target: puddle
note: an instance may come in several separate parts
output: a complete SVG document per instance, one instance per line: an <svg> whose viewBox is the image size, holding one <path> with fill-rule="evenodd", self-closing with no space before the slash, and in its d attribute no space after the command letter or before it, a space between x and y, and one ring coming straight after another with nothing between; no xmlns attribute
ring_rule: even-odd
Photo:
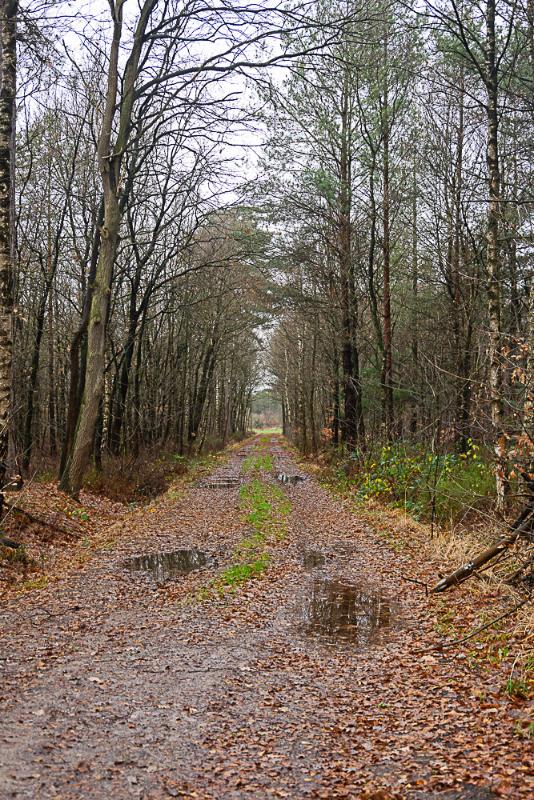
<svg viewBox="0 0 534 800"><path fill-rule="evenodd" d="M233 476L222 476L220 477L214 477L207 480L203 481L199 484L200 488L208 488L212 489L225 488L232 488L236 487L240 485L240 481L239 477Z"/></svg>
<svg viewBox="0 0 534 800"><path fill-rule="evenodd" d="M303 558L303 565L306 570L311 570L323 566L326 562L326 558L325 554L314 550L304 551Z"/></svg>
<svg viewBox="0 0 534 800"><path fill-rule="evenodd" d="M293 485L301 482L306 480L306 477L296 474L292 475L285 473L279 473L277 476L277 480L281 482L281 483Z"/></svg>
<svg viewBox="0 0 534 800"><path fill-rule="evenodd" d="M131 571L145 571L150 573L159 585L178 575L185 574L201 568L207 564L207 558L205 552L195 549L185 549L172 552L143 555L130 559L127 566Z"/></svg>
<svg viewBox="0 0 534 800"><path fill-rule="evenodd" d="M378 594L346 582L324 578L312 580L308 594L303 600L298 610L299 628L308 636L320 636L332 642L354 643L358 648L380 642L383 638L384 630L392 626L394 621L394 612L390 603Z"/></svg>

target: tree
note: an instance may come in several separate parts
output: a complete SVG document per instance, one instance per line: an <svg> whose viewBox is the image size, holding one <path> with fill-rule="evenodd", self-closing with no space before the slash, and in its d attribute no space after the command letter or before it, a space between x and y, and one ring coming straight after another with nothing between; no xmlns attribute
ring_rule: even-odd
<svg viewBox="0 0 534 800"><path fill-rule="evenodd" d="M451 1L452 13L429 4L431 11L445 28L453 35L459 44L464 59L480 78L486 96L480 102L486 117L487 222L485 258L489 345L489 382L491 418L496 457L497 510L504 511L507 486L505 401L504 397L502 351L504 341L502 326L502 270L501 266L502 196L500 166L499 129L501 85L517 54L512 51L523 48L514 35L516 20L516 4L512 3L506 10L497 12L496 0L486 0L483 15L475 4Z"/></svg>
<svg viewBox="0 0 534 800"><path fill-rule="evenodd" d="M0 44L1 48L0 77L0 490L5 486L9 440L9 430L11 410L13 344L13 286L14 244L14 149L16 94L16 67L17 21L18 5L17 0L2 0L0 7ZM3 502L0 498L0 509Z"/></svg>
<svg viewBox="0 0 534 800"><path fill-rule="evenodd" d="M213 110L227 105L227 97L215 99L211 85L220 81L220 77L266 64L282 62L292 55L287 48L269 59L255 58L248 51L283 32L287 19L292 30L308 25L297 9L269 8L255 10L253 17L242 7L228 3L220 17L218 9L212 10L202 3L194 3L184 8L170 4L159 10L157 0L147 0L141 5L134 29L128 57L122 71L120 57L123 32L124 0L116 0L111 4L112 34L108 59L106 96L97 149L103 196L103 223L99 232L100 244L88 323L86 373L75 433L60 482L63 489L74 495L78 493L91 456L104 383L106 329L108 324L109 298L122 221L132 183L131 176L123 182L123 166L127 152L131 146L136 117L142 121L144 129L161 127L161 117L154 115L153 100L164 90L167 94L165 109L167 118L190 104L204 110L208 128L216 127L220 118ZM200 60L192 44L195 40L201 42L213 35L218 43L218 52ZM323 45L317 39L308 47L311 51ZM187 43L184 48L179 47L182 40Z"/></svg>
<svg viewBox="0 0 534 800"><path fill-rule="evenodd" d="M72 450L67 459L60 484L62 489L77 496L92 453L97 420L103 389L106 331L111 283L118 245L121 222L121 170L132 125L136 84L145 36L157 0L146 0L141 8L134 35L134 40L120 81L119 76L119 60L123 26L124 0L117 0L111 6L113 32L110 48L105 105L98 143L98 162L102 182L103 204L103 221L99 232L100 245L89 314L86 375ZM114 139L114 124L116 120L118 129ZM122 89L119 101L119 84Z"/></svg>

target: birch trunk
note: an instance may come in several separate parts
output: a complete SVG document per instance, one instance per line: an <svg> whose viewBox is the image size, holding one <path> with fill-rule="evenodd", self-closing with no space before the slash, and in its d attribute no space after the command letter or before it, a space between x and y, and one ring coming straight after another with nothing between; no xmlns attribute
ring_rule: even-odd
<svg viewBox="0 0 534 800"><path fill-rule="evenodd" d="M0 90L0 511L3 504L3 495L1 491L6 482L6 475L9 440L9 429L11 408L13 342L13 285L14 243L13 195L14 177L14 146L16 95L16 34L18 5L17 0L1 0L0 7L1 85Z"/></svg>
<svg viewBox="0 0 534 800"><path fill-rule="evenodd" d="M500 282L501 278L499 233L500 227L500 204L501 196L498 141L498 69L496 53L495 24L495 0L488 0L486 8L486 78L487 101L486 109L487 123L487 138L486 159L488 175L488 211L486 245L487 293L490 346L489 351L489 374L492 433L495 445L496 463L496 505L499 512L504 512L507 483L506 472L506 450L504 424L503 383L501 357L501 309Z"/></svg>

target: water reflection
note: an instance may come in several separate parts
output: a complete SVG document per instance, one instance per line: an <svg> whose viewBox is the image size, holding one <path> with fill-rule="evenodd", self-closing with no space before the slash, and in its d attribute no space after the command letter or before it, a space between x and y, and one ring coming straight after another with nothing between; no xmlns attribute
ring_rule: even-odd
<svg viewBox="0 0 534 800"><path fill-rule="evenodd" d="M292 475L284 473L279 473L277 476L277 480L282 483L287 484L293 485L301 482L305 480L305 477L297 474Z"/></svg>
<svg viewBox="0 0 534 800"><path fill-rule="evenodd" d="M239 486L240 482L239 477L230 475L224 475L222 476L212 477L207 480L201 481L199 485L202 488L218 489L221 488L231 488Z"/></svg>
<svg viewBox="0 0 534 800"><path fill-rule="evenodd" d="M205 553L196 549L184 549L172 552L144 555L132 558L128 563L128 569L135 571L145 571L150 573L155 579L157 583L164 583L173 577L180 574L185 574L205 566L207 562L207 558Z"/></svg>
<svg viewBox="0 0 534 800"><path fill-rule="evenodd" d="M309 594L304 599L299 610L299 627L308 635L324 637L334 642L350 642L360 646L372 644L380 640L382 631L393 624L393 612L390 603L380 595L343 581L317 578L311 584Z"/></svg>

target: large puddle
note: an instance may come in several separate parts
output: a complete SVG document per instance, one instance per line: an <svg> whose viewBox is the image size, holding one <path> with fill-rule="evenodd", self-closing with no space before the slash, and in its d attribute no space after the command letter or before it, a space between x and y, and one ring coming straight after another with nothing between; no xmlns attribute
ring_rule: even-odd
<svg viewBox="0 0 534 800"><path fill-rule="evenodd" d="M144 571L150 573L157 583L161 584L175 577L201 568L207 564L207 558L205 552L195 549L184 549L178 551L145 555L134 557L126 564L131 571Z"/></svg>
<svg viewBox="0 0 534 800"><path fill-rule="evenodd" d="M298 609L298 628L307 635L324 638L332 642L352 643L358 647L363 647L383 641L385 631L394 624L394 611L390 602L378 594L347 582L326 578L316 578L311 582L309 592L303 599Z"/></svg>

